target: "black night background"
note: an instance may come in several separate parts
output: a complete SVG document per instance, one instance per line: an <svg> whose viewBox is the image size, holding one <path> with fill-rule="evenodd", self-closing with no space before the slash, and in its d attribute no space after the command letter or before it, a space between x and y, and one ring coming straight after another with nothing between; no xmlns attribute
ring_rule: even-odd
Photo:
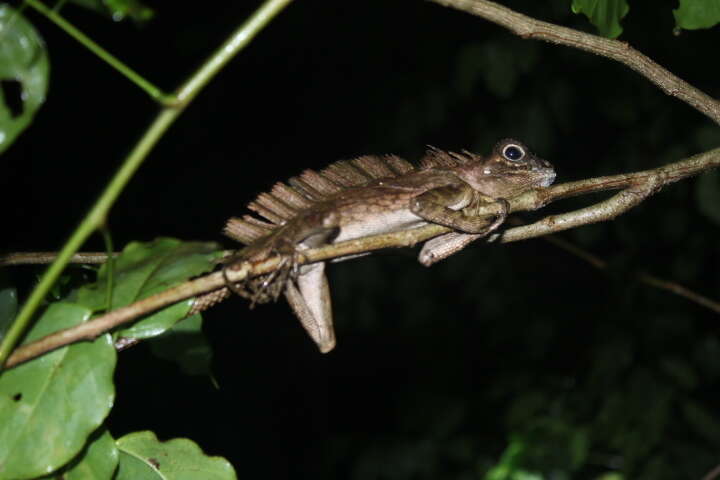
<svg viewBox="0 0 720 480"><path fill-rule="evenodd" d="M521 445L523 467L556 478L595 478L616 469L635 479L697 479L718 464L720 349L716 312L636 280L640 270L678 283L716 300L720 299L720 225L700 206L697 178L672 185L617 220L560 233L559 237L609 262L604 271L542 239L503 245L477 244L429 269L416 262L417 249L395 250L329 266L338 344L332 353L320 355L283 301L250 309L246 300L234 298L204 314L204 329L213 348L212 376L188 376L141 344L120 354L116 373L117 397L107 425L114 436L149 428L162 439L187 436L209 453L229 459L241 478L480 479L512 445ZM277 181L337 160L369 153L394 153L416 162L427 146L484 153L501 137L518 138L557 168L557 183L648 169L718 146L718 126L625 67L585 52L523 39L479 18L420 0L339 2L305 0L293 3L201 93L153 151L111 211L109 224L116 247L165 236L234 244L219 233L227 217L245 213L245 204ZM58 249L159 109L149 97L42 17L26 12L47 42L52 67L48 99L31 126L3 156L0 189L4 205L1 252ZM62 10L72 23L166 91L177 87L260 2L213 2L148 2L157 12L148 24L119 23L71 5ZM673 34L672 2L633 2L620 38L709 95L718 97L717 28ZM595 33L587 18L571 13L568 1L502 0L504 5L536 18ZM525 222L585 206L609 194L566 200L518 217ZM7 273L26 295L41 270L17 266ZM95 235L82 250L103 250L102 237Z"/></svg>

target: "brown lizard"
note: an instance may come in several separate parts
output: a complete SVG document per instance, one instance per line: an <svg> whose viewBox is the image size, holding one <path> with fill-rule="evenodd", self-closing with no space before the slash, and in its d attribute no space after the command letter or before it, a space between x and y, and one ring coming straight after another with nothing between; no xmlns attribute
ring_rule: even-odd
<svg viewBox="0 0 720 480"><path fill-rule="evenodd" d="M347 161L335 162L319 172L307 170L285 183L276 183L270 192L261 194L247 207L265 219L248 215L228 220L223 233L246 246L226 262L228 269L238 268L245 261L260 261L279 253L285 260L281 270L229 287L256 303L268 302L283 293L303 326L322 352L331 351L335 344L330 297L324 262L298 266L295 261L303 250L331 243L411 229L430 223L451 227L456 231L428 240L421 250L418 261L428 266L458 251L474 240L488 234L500 226L508 214L508 198L532 188L549 186L556 176L552 165L532 154L523 143L506 138L496 144L491 154L485 157L468 152L454 153L431 148L417 167L396 156L366 156ZM497 211L491 216L474 214L478 206L495 206ZM202 310L215 300L200 297L195 309Z"/></svg>

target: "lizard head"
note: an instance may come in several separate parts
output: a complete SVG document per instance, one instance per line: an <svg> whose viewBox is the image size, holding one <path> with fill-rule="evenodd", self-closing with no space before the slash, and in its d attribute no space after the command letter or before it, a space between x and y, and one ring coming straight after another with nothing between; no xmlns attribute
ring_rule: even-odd
<svg viewBox="0 0 720 480"><path fill-rule="evenodd" d="M548 187L554 180L556 175L553 166L548 162L532 154L526 145L514 139L503 139L496 144L491 154L487 158L468 153L474 160L458 168L457 174L479 192L494 198L502 198L514 196L528 189L538 187Z"/></svg>

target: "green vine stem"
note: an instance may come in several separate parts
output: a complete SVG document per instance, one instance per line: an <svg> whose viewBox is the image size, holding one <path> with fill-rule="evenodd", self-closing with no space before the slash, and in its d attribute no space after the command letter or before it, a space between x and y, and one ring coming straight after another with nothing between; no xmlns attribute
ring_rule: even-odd
<svg viewBox="0 0 720 480"><path fill-rule="evenodd" d="M49 8L39 0L25 0L24 3L30 6L43 15L65 32L84 46L143 90L153 99L163 105L171 103L173 99L153 84L100 46L60 15L58 11Z"/></svg>
<svg viewBox="0 0 720 480"><path fill-rule="evenodd" d="M7 358L29 325L33 316L73 255L96 229L102 226L111 207L127 184L154 146L202 88L276 16L293 0L266 0L243 24L239 26L211 56L205 61L203 65L180 86L176 94L177 102L164 106L124 161L122 165L88 213L59 252L55 260L45 272L25 303L0 344L0 366L4 365ZM39 3L35 0L26 0L32 6Z"/></svg>
<svg viewBox="0 0 720 480"><path fill-rule="evenodd" d="M102 235L106 250L107 255L106 268L107 281L106 292L106 310L108 311L112 309L112 304L114 281L114 265L115 261L114 256L114 252L112 236L107 225L98 226Z"/></svg>

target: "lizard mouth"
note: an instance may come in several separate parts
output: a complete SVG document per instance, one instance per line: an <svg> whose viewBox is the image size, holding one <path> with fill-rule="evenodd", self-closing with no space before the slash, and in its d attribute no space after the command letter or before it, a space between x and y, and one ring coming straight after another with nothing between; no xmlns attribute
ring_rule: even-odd
<svg viewBox="0 0 720 480"><path fill-rule="evenodd" d="M552 170L546 169L546 170L539 172L543 177L539 184L542 187L547 187L551 185L554 181L556 177L556 173Z"/></svg>

